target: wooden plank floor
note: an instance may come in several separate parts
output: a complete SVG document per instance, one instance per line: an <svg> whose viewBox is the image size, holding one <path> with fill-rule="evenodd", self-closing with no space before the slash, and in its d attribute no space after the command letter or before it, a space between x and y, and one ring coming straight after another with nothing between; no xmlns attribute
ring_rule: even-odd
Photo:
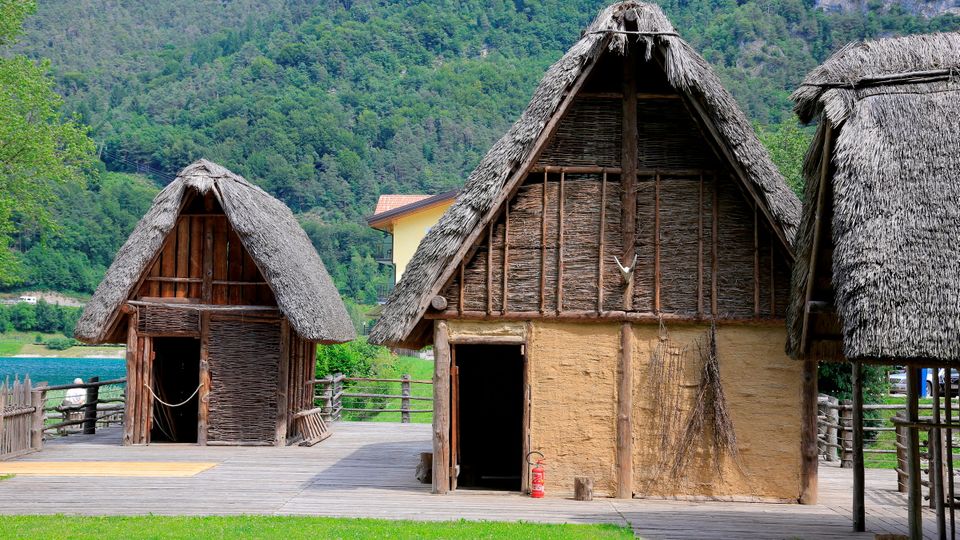
<svg viewBox="0 0 960 540"><path fill-rule="evenodd" d="M820 468L820 504L809 506L786 504L681 501L642 499L623 501L609 499L581 502L561 498L533 499L516 494L462 490L446 496L435 496L413 478L419 452L431 450L430 425L377 423L337 423L333 437L314 447L262 448L199 447L192 445L119 446L119 430L113 428L95 436L73 436L49 443L43 451L20 458L16 463L70 461L109 462L211 462L217 465L191 477L167 478L20 476L0 482L0 514L142 514L183 515L244 513L365 517L426 520L458 519L590 523L597 522L630 525L642 538L873 538L873 533L906 533L905 497L897 492L894 471L867 470L867 534L852 534L850 513L851 471L825 465ZM934 537L933 514L927 513L924 522L927 535Z"/></svg>

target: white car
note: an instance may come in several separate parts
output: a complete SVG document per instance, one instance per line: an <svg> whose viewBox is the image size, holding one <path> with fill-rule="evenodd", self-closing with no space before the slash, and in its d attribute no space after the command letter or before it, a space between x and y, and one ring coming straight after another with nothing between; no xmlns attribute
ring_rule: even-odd
<svg viewBox="0 0 960 540"><path fill-rule="evenodd" d="M905 394L907 390L907 381L906 383L907 376L904 369L897 369L889 373L888 377L889 389L889 394Z"/></svg>
<svg viewBox="0 0 960 540"><path fill-rule="evenodd" d="M960 373L955 369L951 369L950 381L949 385L950 389L949 396L956 396L960 387ZM933 369L927 370L926 383L926 390L928 397L933 395ZM944 396L946 387L944 379L946 368L938 368L938 378L940 394Z"/></svg>

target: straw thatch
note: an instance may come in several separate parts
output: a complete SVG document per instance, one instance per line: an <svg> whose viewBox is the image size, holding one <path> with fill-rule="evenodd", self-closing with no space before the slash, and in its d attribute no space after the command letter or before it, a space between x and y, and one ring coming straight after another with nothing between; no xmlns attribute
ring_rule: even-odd
<svg viewBox="0 0 960 540"><path fill-rule="evenodd" d="M115 313L127 299L177 221L185 197L194 189L201 195L211 191L220 203L228 220L274 293L279 309L288 318L293 329L306 340L327 342L344 342L355 338L355 332L344 305L320 258L290 210L281 202L243 178L212 162L200 160L185 168L178 177L157 195L152 206L120 249L114 261L86 307L76 326L75 334L78 339L89 342L100 342L107 339L108 326Z"/></svg>
<svg viewBox="0 0 960 540"><path fill-rule="evenodd" d="M371 341L390 344L422 345L423 340L411 337L430 300L440 289L452 271L458 251L473 231L487 224L496 210L494 203L513 186L507 183L518 172L516 168L535 150L535 144L547 124L556 113L567 92L577 81L588 65L606 51L622 54L627 50L628 39L644 42L649 61L654 51L663 57L667 80L673 88L702 104L724 140L718 142L728 148L746 177L774 218L775 224L791 243L799 217L799 201L789 189L757 138L748 121L705 60L678 36L674 28L658 6L629 0L605 8L567 53L546 72L526 110L505 135L495 144L468 178L456 202L425 237L384 309L382 317L371 333ZM627 13L636 15L637 32L625 34Z"/></svg>
<svg viewBox="0 0 960 540"><path fill-rule="evenodd" d="M832 269L833 303L842 328L843 355L849 359L960 361L960 207L960 33L950 33L886 39L846 46L811 73L793 96L798 114L804 122L817 118L821 124L805 165L807 184L803 221L795 246L797 255L788 320L788 352L796 356L809 353L799 350L811 254L815 248L819 257L828 257L833 244ZM833 196L823 206L834 213L820 216L833 231L813 247L816 195L821 183L821 159L830 159L827 190ZM824 157L825 125L832 125L834 144Z"/></svg>

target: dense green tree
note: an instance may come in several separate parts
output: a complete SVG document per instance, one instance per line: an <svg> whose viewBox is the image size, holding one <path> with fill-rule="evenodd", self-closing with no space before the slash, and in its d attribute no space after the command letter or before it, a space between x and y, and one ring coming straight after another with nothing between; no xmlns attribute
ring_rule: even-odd
<svg viewBox="0 0 960 540"><path fill-rule="evenodd" d="M33 330L46 333L52 333L60 331L63 329L62 311L59 305L51 305L41 298L34 307L35 319Z"/></svg>
<svg viewBox="0 0 960 540"><path fill-rule="evenodd" d="M17 303L10 307L8 312L11 324L17 331L26 332L35 331L36 323L36 313L33 305L25 303Z"/></svg>

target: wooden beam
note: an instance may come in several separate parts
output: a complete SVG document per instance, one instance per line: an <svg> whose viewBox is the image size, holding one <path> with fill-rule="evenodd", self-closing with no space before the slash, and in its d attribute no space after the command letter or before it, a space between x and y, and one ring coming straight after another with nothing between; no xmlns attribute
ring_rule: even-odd
<svg viewBox="0 0 960 540"><path fill-rule="evenodd" d="M577 97L584 99L614 99L619 100L623 98L623 93L619 92L583 92ZM641 100L670 100L679 99L681 95L674 93L636 93L636 99Z"/></svg>
<svg viewBox="0 0 960 540"><path fill-rule="evenodd" d="M776 315L776 284L775 279L776 261L775 256L776 256L774 239L771 234L770 241L770 316L773 317Z"/></svg>
<svg viewBox="0 0 960 540"><path fill-rule="evenodd" d="M919 419L918 409L919 387L921 383L920 367L907 367L907 416L906 420L914 425L907 428L908 503L908 534L912 540L922 540L923 534L921 509L923 498L921 490L921 476L922 472L920 461L919 434L918 430L915 426Z"/></svg>
<svg viewBox="0 0 960 540"><path fill-rule="evenodd" d="M541 255L540 260L541 264L540 273L540 312L545 314L546 304L546 299L545 295L546 289L546 238L547 224L546 220L547 202L547 189L548 173L545 169L543 173L542 196L541 223Z"/></svg>
<svg viewBox="0 0 960 540"><path fill-rule="evenodd" d="M461 261L459 266L458 295L458 310L461 314L464 310L464 294L465 286L464 282L465 272L465 262Z"/></svg>
<svg viewBox="0 0 960 540"><path fill-rule="evenodd" d="M488 313L493 311L492 298L492 262L493 244L492 246L494 222L492 220L487 228L487 244L486 279L486 289L487 311Z"/></svg>
<svg viewBox="0 0 960 540"><path fill-rule="evenodd" d="M852 413L853 426L853 500L852 504L853 528L855 532L865 532L864 482L863 421L863 404L862 365L858 362L852 362L852 379L853 409Z"/></svg>
<svg viewBox="0 0 960 540"><path fill-rule="evenodd" d="M759 318L760 312L760 269L759 242L758 219L758 211L756 206L754 206L753 217L753 239L754 267L753 277L754 293L754 316Z"/></svg>
<svg viewBox="0 0 960 540"><path fill-rule="evenodd" d="M596 311L599 313L603 311L604 281L604 251L605 235L606 203L607 173L605 170L602 174L601 187L600 214L599 236L598 243L598 275L597 306Z"/></svg>
<svg viewBox="0 0 960 540"><path fill-rule="evenodd" d="M700 174L698 185L698 245L697 268L697 313L699 317L703 317L704 309L703 280L704 269L703 266L703 189L703 176Z"/></svg>
<svg viewBox="0 0 960 540"><path fill-rule="evenodd" d="M818 372L816 360L804 359L802 367L802 381L801 410L802 414L801 439L801 481L799 503L809 505L816 504L818 497L818 429L817 425L818 415L817 407L818 403L818 395L817 386Z"/></svg>
<svg viewBox="0 0 960 540"><path fill-rule="evenodd" d="M201 298L203 302L208 304L212 303L213 273L213 248L214 244L213 237L213 228L211 219L204 219L204 243L203 252Z"/></svg>
<svg viewBox="0 0 960 540"><path fill-rule="evenodd" d="M713 174L712 204L711 264L711 314L714 318L718 317L718 281L717 277L719 269L718 256L718 247L719 213L718 209L719 201L719 184L717 175Z"/></svg>
<svg viewBox="0 0 960 540"><path fill-rule="evenodd" d="M531 429L531 407L532 391L531 384L532 378L530 356L531 347L533 339L533 323L529 321L525 323L525 331L523 347L523 402L522 425L522 453L520 465L523 472L521 479L521 493L530 493L530 468L527 464L526 458L532 450Z"/></svg>
<svg viewBox="0 0 960 540"><path fill-rule="evenodd" d="M686 314L661 313L615 310L606 310L600 313L593 310L568 310L558 314L551 312L542 314L537 311L496 312L490 313L478 310L459 313L454 309L439 313L429 312L423 315L425 320L449 320L456 319L480 321L516 321L539 320L562 321L614 321L619 322L628 321L636 323L652 323L667 322L701 324L715 320L709 316L700 317L694 314ZM783 326L784 320L766 317L756 318L750 316L716 319L718 324L742 325L748 324L773 327Z"/></svg>
<svg viewBox="0 0 960 540"><path fill-rule="evenodd" d="M209 352L210 312L201 312L200 317L200 385L198 411L198 424L197 443L202 446L208 444L209 420L209 398L211 387L211 377L209 367ZM206 276L206 268L204 271Z"/></svg>
<svg viewBox="0 0 960 540"><path fill-rule="evenodd" d="M823 120L826 122L823 147L821 157L821 167L816 202L814 209L814 225L812 235L811 248L804 292L804 306L811 300L814 285L822 225L822 215L829 172L830 152L832 133L832 127L828 120ZM802 315L802 321L799 352L802 356L807 353L808 346L809 314L805 311Z"/></svg>
<svg viewBox="0 0 960 540"><path fill-rule="evenodd" d="M617 488L616 497L622 499L632 499L633 463L632 406L633 388L633 331L631 322L622 322L620 330L620 350L618 372L619 382L617 396L617 429L616 448L617 470Z"/></svg>
<svg viewBox="0 0 960 540"><path fill-rule="evenodd" d="M558 193L558 235L557 258L556 308L557 313L563 312L563 285L564 263L563 253L564 249L564 191L565 173L561 172Z"/></svg>
<svg viewBox="0 0 960 540"><path fill-rule="evenodd" d="M655 175L654 204L654 298L653 307L655 314L661 311L660 295L661 289L661 269L660 260L661 256L660 233L660 176L659 173Z"/></svg>
<svg viewBox="0 0 960 540"><path fill-rule="evenodd" d="M125 408L123 426L122 444L126 446L131 445L133 441L134 412L136 408L136 396L143 390L138 385L138 381L136 377L136 368L139 353L137 332L138 316L137 310L133 310L128 317L126 356L126 371L128 375L127 390L127 398L125 402Z"/></svg>
<svg viewBox="0 0 960 540"><path fill-rule="evenodd" d="M928 440L933 442L928 444L931 454L929 461L928 476L934 489L934 504L938 535L939 539L946 540L947 536L945 507L944 476L944 441L941 427L935 427L929 431ZM938 381L938 370L934 369L932 392L933 401L932 414L932 424L937 425L941 424L941 413L940 406L941 402L940 385ZM945 373L945 382L944 387L947 391L947 401L952 400L951 370L947 369ZM948 418L948 423L952 423L952 418Z"/></svg>
<svg viewBox="0 0 960 540"><path fill-rule="evenodd" d="M502 311L508 311L508 283L509 265L508 261L509 253L508 247L509 235L509 200L504 207L504 224L502 260Z"/></svg>
<svg viewBox="0 0 960 540"><path fill-rule="evenodd" d="M624 265L631 265L635 254L637 198L636 187L638 160L637 94L636 83L636 57L628 51L623 60L623 84L621 152L622 216L621 227L623 244L622 261ZM633 308L633 289L635 269L625 286L623 296L623 309L629 311Z"/></svg>
<svg viewBox="0 0 960 540"><path fill-rule="evenodd" d="M618 175L623 174L623 168L619 167L569 165L536 165L529 170L532 175L546 172L557 174L564 172L568 174L599 174L606 173ZM641 168L636 169L637 176L652 177L659 173L663 177L696 180L699 175L712 173L714 169L680 168Z"/></svg>
<svg viewBox="0 0 960 540"><path fill-rule="evenodd" d="M289 382L289 372L290 368L289 347L290 335L288 322L285 316L281 321L280 332L280 353L278 379L275 446L285 446L288 432L288 421L292 418L291 414L298 411L294 411L289 408L288 394L297 390L298 384L291 388Z"/></svg>
<svg viewBox="0 0 960 540"><path fill-rule="evenodd" d="M441 320L434 323L434 341L435 363L433 382L434 397L433 430L433 451L432 492L438 494L446 494L450 488L450 409L450 368L451 362L447 323Z"/></svg>

